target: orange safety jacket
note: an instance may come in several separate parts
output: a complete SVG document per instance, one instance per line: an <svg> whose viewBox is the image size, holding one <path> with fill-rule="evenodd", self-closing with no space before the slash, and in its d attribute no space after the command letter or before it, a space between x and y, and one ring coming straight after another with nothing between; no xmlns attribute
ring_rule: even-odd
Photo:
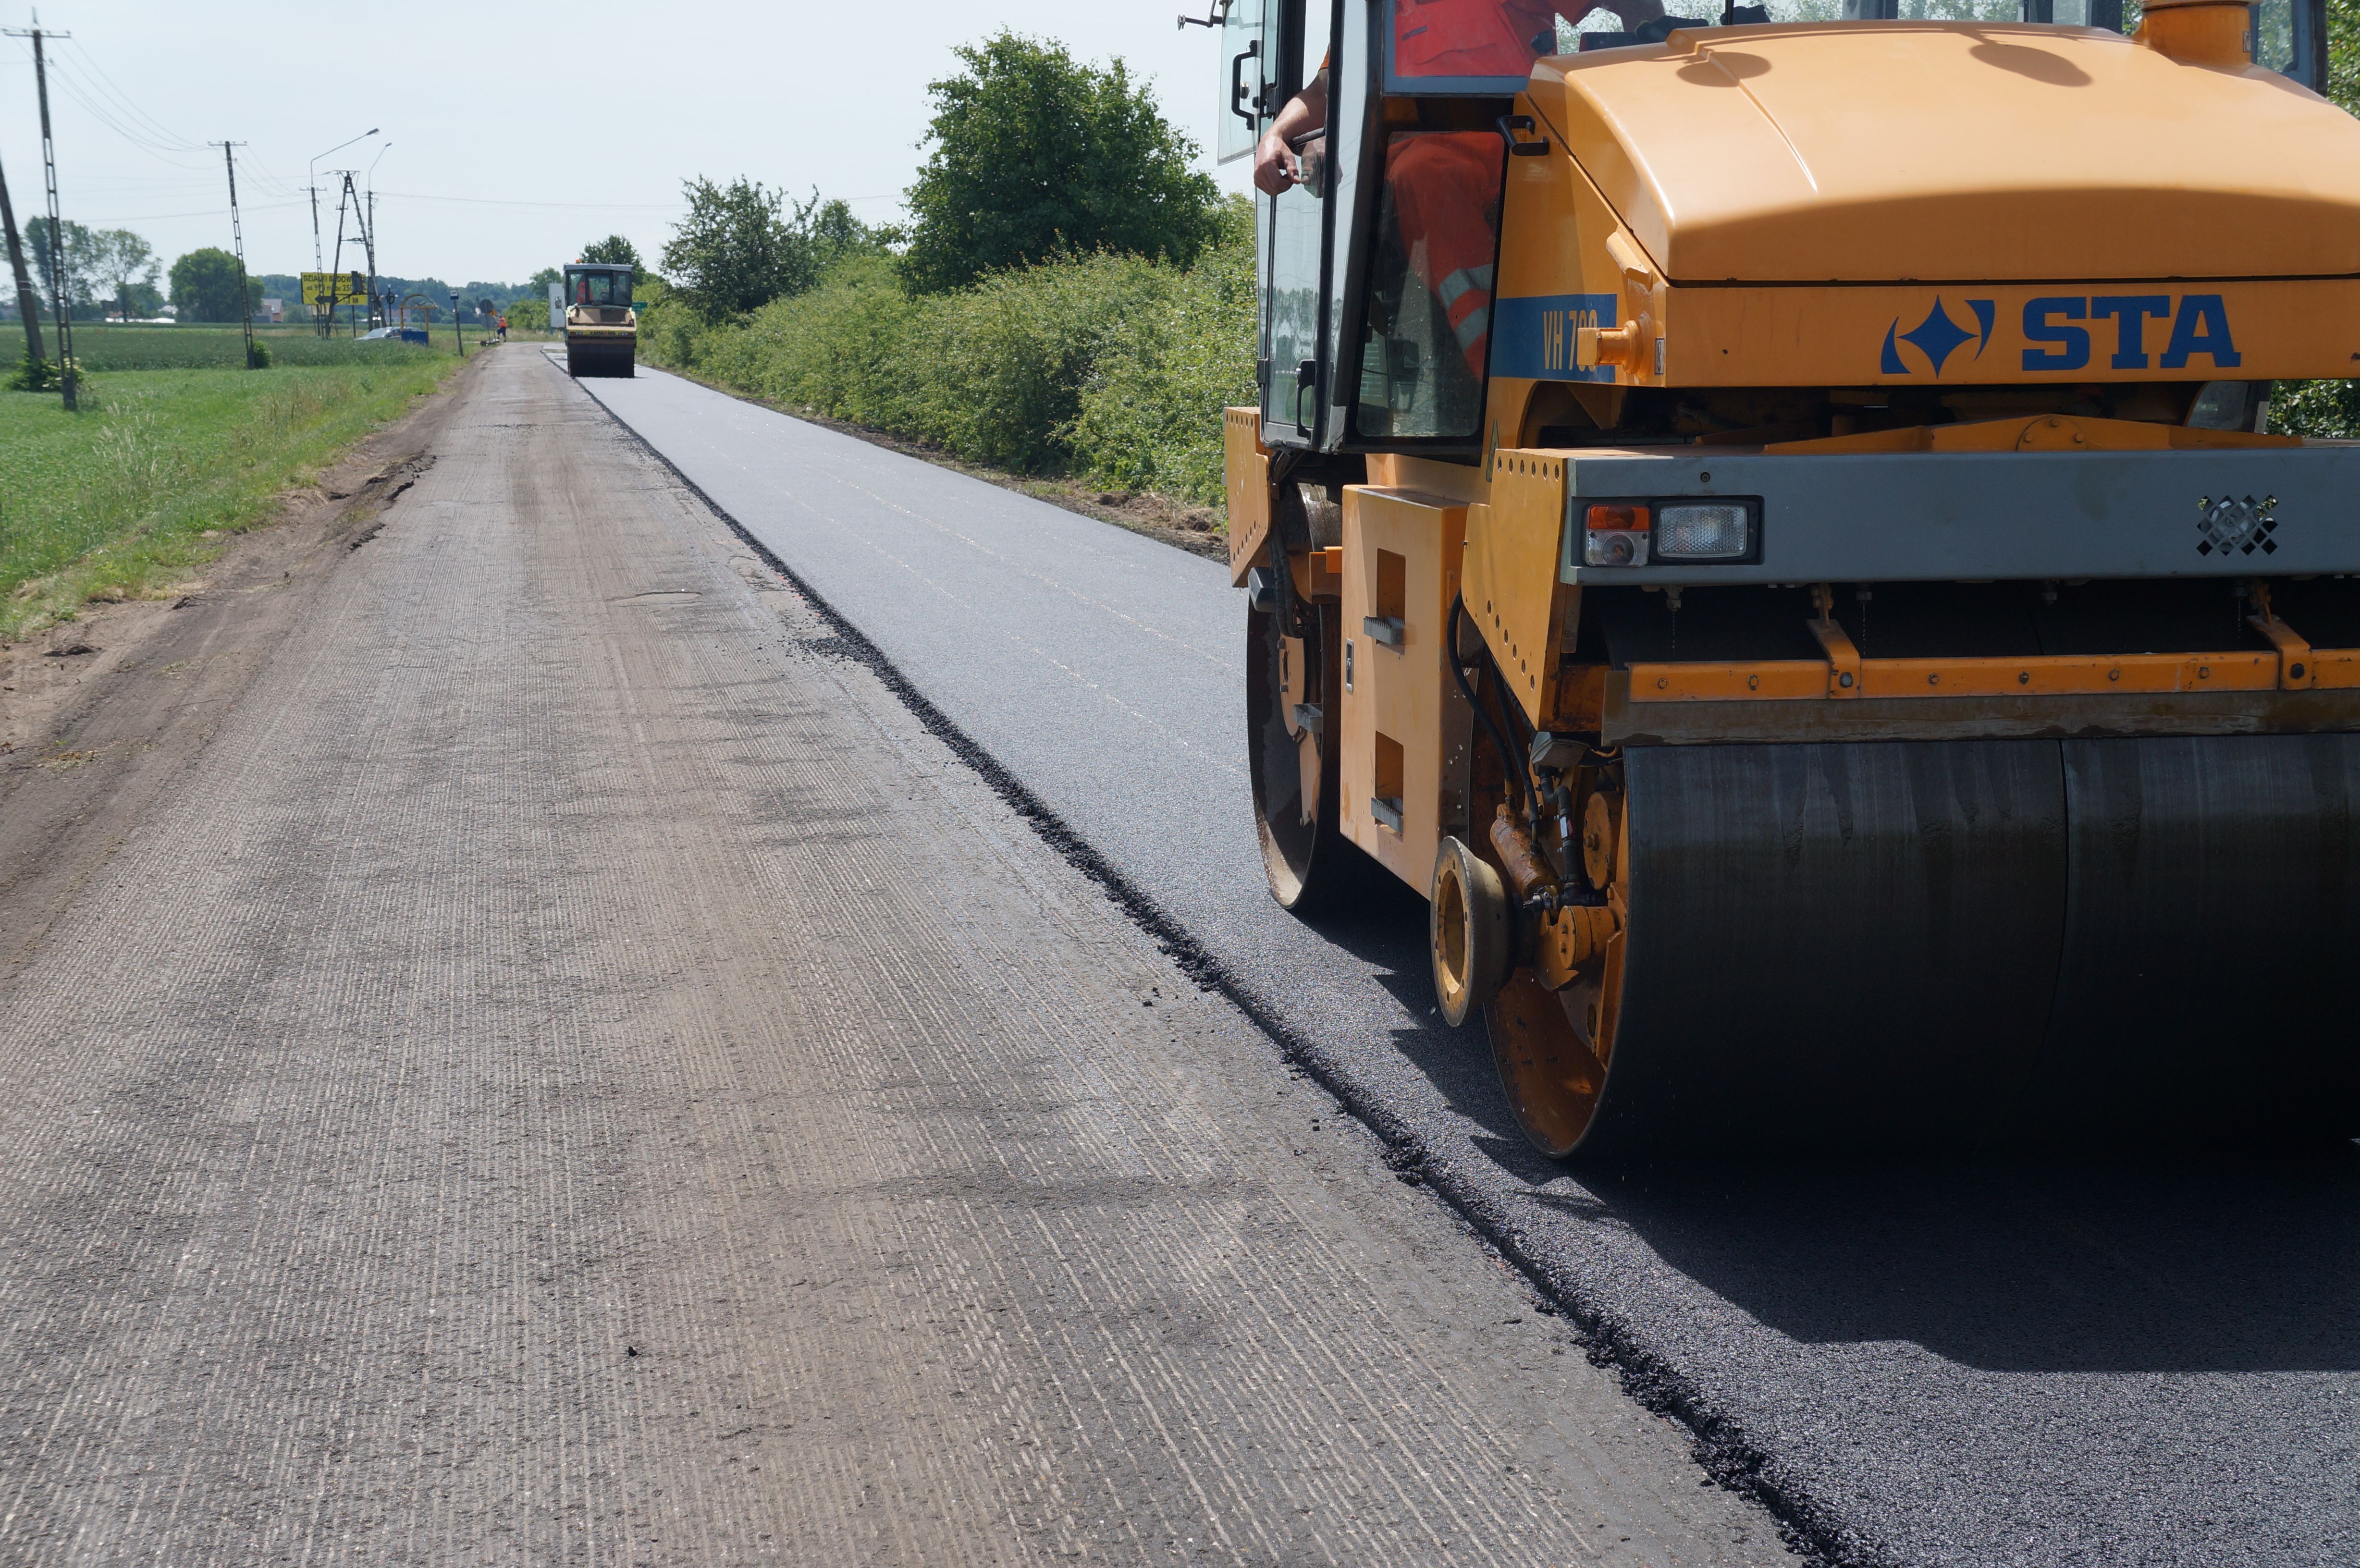
<svg viewBox="0 0 2360 1568"><path fill-rule="evenodd" d="M1393 198L1403 245L1415 273L1443 307L1471 374L1480 377L1483 371L1494 285L1504 150L1496 132L1397 133L1391 141L1385 178Z"/></svg>
<svg viewBox="0 0 2360 1568"><path fill-rule="evenodd" d="M1403 77L1525 77L1540 54L1554 51L1556 6L1524 0L1395 0L1393 71Z"/></svg>

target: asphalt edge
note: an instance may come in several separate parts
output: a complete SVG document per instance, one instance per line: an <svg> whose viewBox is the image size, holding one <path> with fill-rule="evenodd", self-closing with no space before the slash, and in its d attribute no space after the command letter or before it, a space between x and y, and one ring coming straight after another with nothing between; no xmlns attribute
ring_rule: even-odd
<svg viewBox="0 0 2360 1568"><path fill-rule="evenodd" d="M1286 1061L1303 1071L1381 1140L1387 1163L1404 1183L1426 1186L1523 1274L1540 1294L1541 1310L1568 1318L1579 1332L1591 1364L1615 1371L1627 1396L1652 1412L1676 1421L1689 1433L1692 1455L1710 1481L1764 1508L1784 1541L1813 1568L1905 1568L1898 1559L1835 1519L1798 1486L1783 1484L1776 1463L1567 1274L1526 1250L1519 1229L1481 1193L1459 1184L1412 1129L1364 1096L1324 1051L1277 1016L1178 921L1096 851L1079 833L921 691L865 634L608 404L585 389L584 395L764 562L794 588L841 639L843 656L865 667L929 732L982 779L1057 855L1092 881L1196 985L1223 996L1272 1040Z"/></svg>

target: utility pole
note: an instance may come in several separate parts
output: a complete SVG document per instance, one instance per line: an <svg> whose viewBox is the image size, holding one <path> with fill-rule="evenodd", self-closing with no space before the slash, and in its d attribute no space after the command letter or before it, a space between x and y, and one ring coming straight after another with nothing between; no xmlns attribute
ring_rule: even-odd
<svg viewBox="0 0 2360 1568"><path fill-rule="evenodd" d="M374 208L374 189L367 192L366 205L367 212L365 230L366 256L368 268L368 284L372 328L390 325L389 320L380 319L377 301L377 267L375 242Z"/></svg>
<svg viewBox="0 0 2360 1568"><path fill-rule="evenodd" d="M381 311L379 306L377 264L374 212L374 169L392 145L388 140L372 161L366 178L366 213L365 232L369 276L369 294L372 327L388 327L392 325L389 312Z"/></svg>
<svg viewBox="0 0 2360 1568"><path fill-rule="evenodd" d="M312 158L309 162L308 182L312 223L314 233L315 271L320 270L322 266L316 181L316 165L319 160L366 136L377 134L378 127L372 128Z"/></svg>
<svg viewBox="0 0 2360 1568"><path fill-rule="evenodd" d="M46 38L71 38L70 33L40 29L36 11L30 30L5 29L6 36L30 38L33 45L44 157L48 211L48 237L52 259L51 273L60 356L63 407L70 411L77 409L76 376L71 346L70 282L66 269L66 252L55 164L53 134L46 86L44 43Z"/></svg>
<svg viewBox="0 0 2360 1568"><path fill-rule="evenodd" d="M339 195L334 265L329 274L330 304L328 331L332 332L335 300L344 292L335 280L341 277L341 250L344 234L344 223L347 200L351 201L356 222L358 217L358 201L352 170L332 171L342 175L342 183Z"/></svg>
<svg viewBox="0 0 2360 1568"><path fill-rule="evenodd" d="M21 240L9 199L4 172L0 172L0 229L5 229L5 238L14 276L17 306L27 337L29 358L38 363L45 358L38 322L38 299L32 286Z"/></svg>
<svg viewBox="0 0 2360 1568"><path fill-rule="evenodd" d="M238 265L238 296L241 318L243 323L246 368L256 368L256 350L249 290L242 242L242 226L235 186L233 147L242 144L224 141L218 144L224 153L233 222L234 246Z"/></svg>

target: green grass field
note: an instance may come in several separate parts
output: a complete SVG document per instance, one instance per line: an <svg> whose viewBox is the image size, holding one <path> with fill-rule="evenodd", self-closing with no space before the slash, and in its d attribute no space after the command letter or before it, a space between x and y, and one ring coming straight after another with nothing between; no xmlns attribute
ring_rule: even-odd
<svg viewBox="0 0 2360 1568"><path fill-rule="evenodd" d="M400 414L459 364L454 353L366 343L394 351L388 359L361 364L276 366L261 371L170 368L111 372L90 369L82 412L67 415L55 393L0 392L0 639L16 638L49 621L70 619L90 600L127 598L163 591L220 550L220 538L270 519L284 491L309 480L353 442ZM234 365L240 334L225 332Z"/></svg>
<svg viewBox="0 0 2360 1568"><path fill-rule="evenodd" d="M171 326L96 326L76 322L73 336L77 361L87 374L170 369L235 369L243 365L243 334L237 327ZM385 365L451 355L456 348L447 322L428 348L397 342L360 342L342 333L323 339L309 329L282 328L257 329L257 340L268 347L274 366L302 367L321 365Z"/></svg>

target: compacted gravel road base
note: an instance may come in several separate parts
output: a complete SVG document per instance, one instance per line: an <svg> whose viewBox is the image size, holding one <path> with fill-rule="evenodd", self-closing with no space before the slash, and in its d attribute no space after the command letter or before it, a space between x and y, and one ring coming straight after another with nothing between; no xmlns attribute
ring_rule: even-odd
<svg viewBox="0 0 2360 1568"><path fill-rule="evenodd" d="M118 833L59 841L81 864L53 913L16 932L0 996L0 1553L8 1564L1029 1563L1766 1564L1786 1555L1767 1516L1703 1479L1682 1429L1635 1406L1511 1269L1223 999L1204 990L963 762L673 475L538 354L509 347L469 373L406 489L305 579L307 598Z"/></svg>

